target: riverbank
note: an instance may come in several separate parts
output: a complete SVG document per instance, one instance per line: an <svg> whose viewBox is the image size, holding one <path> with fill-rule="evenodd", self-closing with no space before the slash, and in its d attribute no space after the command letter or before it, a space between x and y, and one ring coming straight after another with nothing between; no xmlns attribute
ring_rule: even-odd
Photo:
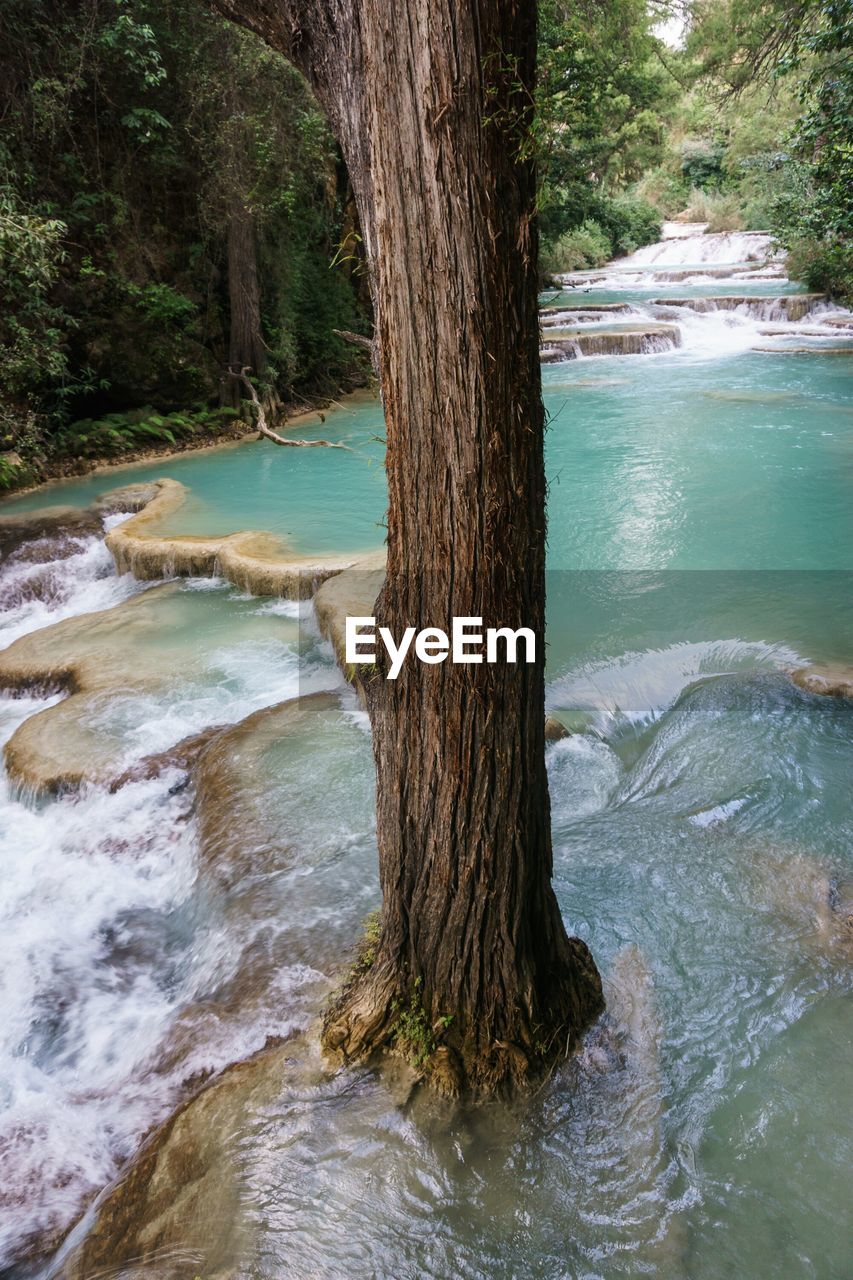
<svg viewBox="0 0 853 1280"><path fill-rule="evenodd" d="M173 441L163 440L115 454L87 457L22 458L15 450L0 454L0 505L5 497L28 494L52 484L117 468L146 463L159 458L166 460L188 453L197 454L260 438L255 425L239 417L224 422L209 434L199 434ZM355 386L339 393L339 397L319 396L285 406L271 426L281 434L290 436L300 424L325 421L325 412L359 394L367 393L365 386ZM20 480L15 480L15 471L19 472Z"/></svg>

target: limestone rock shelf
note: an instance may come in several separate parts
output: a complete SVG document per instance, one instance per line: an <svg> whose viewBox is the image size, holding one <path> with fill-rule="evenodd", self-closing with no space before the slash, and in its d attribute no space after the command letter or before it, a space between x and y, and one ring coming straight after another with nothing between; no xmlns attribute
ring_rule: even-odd
<svg viewBox="0 0 853 1280"><path fill-rule="evenodd" d="M629 303L602 303L598 304L557 305L540 308L540 317L543 327L561 326L566 323L593 322L605 321L614 316L634 314L635 308Z"/></svg>
<svg viewBox="0 0 853 1280"><path fill-rule="evenodd" d="M713 279L727 279L732 277L761 280L786 278L784 265L780 263L762 265L759 261L722 266L702 265L664 269L641 266L628 267L624 266L561 274L554 279L567 288L591 286L597 284L608 284L621 275L628 279L641 275L653 274L655 280L667 283L679 282L698 277Z"/></svg>
<svg viewBox="0 0 853 1280"><path fill-rule="evenodd" d="M730 295L693 298L657 298L652 301L652 306L684 308L700 313L710 313L718 311L744 311L759 318L797 321L802 319L827 301L826 295L819 293L781 295L773 298L739 295Z"/></svg>
<svg viewBox="0 0 853 1280"><path fill-rule="evenodd" d="M791 673L791 678L796 685L807 692L823 696L853 699L853 665L827 664L798 668Z"/></svg>
<svg viewBox="0 0 853 1280"><path fill-rule="evenodd" d="M150 486L151 495L142 512L109 532L106 542L119 572L130 572L139 580L153 580L174 576L221 576L239 588L256 595L274 595L292 598L309 598L324 578L352 566L359 556L304 557L290 554L276 538L262 532L248 531L210 538L185 535L170 537L157 533L157 526L185 501L186 487L172 479L163 479Z"/></svg>
<svg viewBox="0 0 853 1280"><path fill-rule="evenodd" d="M229 1068L179 1108L151 1136L125 1172L102 1196L81 1226L90 1226L81 1240L71 1237L52 1274L65 1280L84 1280L95 1275L168 1276L170 1280L233 1276L248 1245L246 1215L241 1211L240 1136L258 1113L278 1096L293 1050L289 1045L273 1046Z"/></svg>
<svg viewBox="0 0 853 1280"><path fill-rule="evenodd" d="M654 326L642 325L625 326L618 329L563 329L545 332L545 341L540 350L540 358L545 363L552 363L590 356L625 355L638 355L662 352L674 349L681 345L681 337L677 326L663 324Z"/></svg>

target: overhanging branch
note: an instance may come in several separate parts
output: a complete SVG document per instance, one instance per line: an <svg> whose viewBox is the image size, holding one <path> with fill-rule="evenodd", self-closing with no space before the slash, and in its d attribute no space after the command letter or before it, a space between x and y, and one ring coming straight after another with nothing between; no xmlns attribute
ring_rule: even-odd
<svg viewBox="0 0 853 1280"><path fill-rule="evenodd" d="M379 377L379 361L378 346L376 340L349 330L333 329L333 333L346 341L367 351L370 356L372 368L377 378Z"/></svg>

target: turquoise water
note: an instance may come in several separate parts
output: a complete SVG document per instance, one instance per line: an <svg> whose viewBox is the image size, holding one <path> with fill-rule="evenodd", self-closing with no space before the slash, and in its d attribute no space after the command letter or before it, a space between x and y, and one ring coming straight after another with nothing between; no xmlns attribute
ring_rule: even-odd
<svg viewBox="0 0 853 1280"><path fill-rule="evenodd" d="M785 280L742 280L737 276L695 284L689 280L669 281L662 279L655 281L653 268L642 268L649 278L640 285L632 279L630 286L610 289L600 283L580 284L572 288L547 290L539 297L542 306L591 304L612 302L623 303L641 302L658 297L682 298L737 295L746 297L769 298L806 292L805 288ZM673 270L687 270L691 268L660 268L661 274ZM696 266L696 274L701 274L702 266Z"/></svg>
<svg viewBox="0 0 853 1280"><path fill-rule="evenodd" d="M712 360L684 352L664 356L582 361L546 367L543 377L550 422L546 444L549 481L549 567L597 569L820 569L853 567L853 515L850 504L853 367L844 358L743 353Z"/></svg>
<svg viewBox="0 0 853 1280"><path fill-rule="evenodd" d="M58 483L1 504L0 512L29 512L53 505L87 506L95 498L121 485L148 481L168 475L190 488L187 502L157 528L162 533L222 535L246 529L267 530L285 539L291 547L309 554L353 550L371 550L382 545L385 490L382 437L384 428L378 401L368 398L350 400L345 408L330 411L325 424L298 425L293 433L300 438L330 438L347 444L352 451L286 448L253 439L238 445L111 469L90 476Z"/></svg>
<svg viewBox="0 0 853 1280"><path fill-rule="evenodd" d="M667 355L628 359L608 358L577 361L544 369L544 388L548 413L549 567L556 569L840 569L853 567L850 491L853 366L845 357L741 353L711 359L688 350ZM161 523L160 532L176 534L220 534L248 528L272 531L304 554L367 549L382 545L385 498L379 405L369 401L329 413L325 424L300 429L306 437L325 436L348 443L355 452L283 449L262 441L100 473L4 502L2 512L29 511L53 504L87 505L94 497L124 483L170 476L190 487L189 501Z"/></svg>
<svg viewBox="0 0 853 1280"><path fill-rule="evenodd" d="M693 674L829 659L845 661L850 653L853 552L853 404L853 365L845 357L718 350L731 334L718 315L701 318L700 333L710 332L710 343L659 356L578 360L543 369L547 412L549 662L552 706L562 707L567 696L562 677L570 664L587 672L585 688L574 678L571 697L591 715L632 701L621 683L612 678L595 706L590 684L598 667L620 653L628 675L665 700ZM110 471L57 485L6 503L3 510L30 510L60 502L83 506L118 484L169 475L190 489L186 504L162 521L163 533L216 534L252 527L276 532L300 552L352 551L381 546L385 494L379 405L362 397L301 432L347 442L353 451L284 449L259 441Z"/></svg>

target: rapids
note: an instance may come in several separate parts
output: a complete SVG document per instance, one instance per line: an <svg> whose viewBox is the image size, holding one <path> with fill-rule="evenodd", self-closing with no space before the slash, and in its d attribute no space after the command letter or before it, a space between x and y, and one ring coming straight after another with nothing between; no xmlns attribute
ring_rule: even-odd
<svg viewBox="0 0 853 1280"><path fill-rule="evenodd" d="M803 693L787 673L808 662L851 662L853 619L850 506L851 376L840 312L817 299L794 321L783 299L805 296L782 279L744 281L744 275L781 269L756 236L708 237L695 227L542 299L545 306L591 308L570 323L602 331L626 323L676 323L682 346L656 355L584 357L545 367L549 482L548 707L576 732L548 748L557 891L569 927L589 942L607 981L609 1025L533 1099L470 1113L418 1094L407 1098L365 1070L325 1076L308 1032L377 894L369 728L316 629L310 603L249 597L214 577L154 585L116 574L96 527L22 539L0 566L0 658L44 668L78 660L93 686L65 699L53 683L0 695L2 741L44 741L61 724L63 749L100 777L51 796L0 780L0 1273L13 1278L62 1275L69 1249L52 1264L47 1256L150 1131L205 1078L284 1038L287 1058L257 1059L256 1088L222 1140L218 1160L237 1188L227 1222L196 1222L199 1249L164 1236L162 1263L121 1274L286 1277L660 1276L665 1280L843 1275L848 1184L851 919L843 908L853 876L853 710L849 701ZM0 514L17 520L60 503L81 509L125 482L170 476L188 485L188 500L163 519L168 536L262 529L306 555L382 546L383 487L380 410L364 396L299 431L347 441L354 451L284 450L253 442L95 474L4 502ZM214 725L224 728L194 763L162 754ZM224 1233L240 1250L227 1264L213 1243ZM78 1224L71 1245L91 1239L92 1212Z"/></svg>
<svg viewBox="0 0 853 1280"><path fill-rule="evenodd" d="M664 238L658 243L642 247L630 255L617 260L616 265L622 267L645 266L665 267L704 264L716 266L746 263L761 264L774 257L772 237L765 232L739 232L705 233L703 224L691 224L688 234L678 234L683 230L676 222L664 225Z"/></svg>

